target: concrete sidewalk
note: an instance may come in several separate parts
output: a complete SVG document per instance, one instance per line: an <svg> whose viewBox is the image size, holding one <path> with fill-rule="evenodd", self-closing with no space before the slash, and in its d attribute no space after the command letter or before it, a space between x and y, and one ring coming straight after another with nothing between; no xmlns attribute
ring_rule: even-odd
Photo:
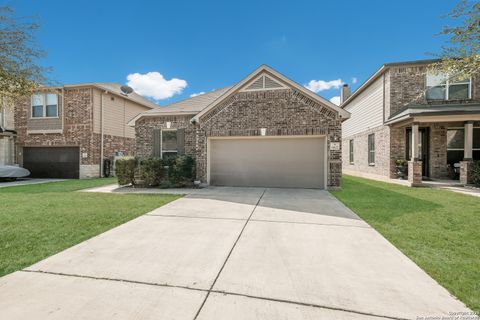
<svg viewBox="0 0 480 320"><path fill-rule="evenodd" d="M319 190L246 188L207 188L201 189L138 218L44 260L22 271L0 278L0 310L4 319L203 319L380 319L416 319L420 316L444 316L454 312L470 312L467 308L368 225L327 192Z"/></svg>
<svg viewBox="0 0 480 320"><path fill-rule="evenodd" d="M23 179L18 179L15 181L5 182L1 182L0 180L0 188L7 187L22 186L26 185L41 184L53 182L65 181L65 179L46 179L26 178L21 178Z"/></svg>

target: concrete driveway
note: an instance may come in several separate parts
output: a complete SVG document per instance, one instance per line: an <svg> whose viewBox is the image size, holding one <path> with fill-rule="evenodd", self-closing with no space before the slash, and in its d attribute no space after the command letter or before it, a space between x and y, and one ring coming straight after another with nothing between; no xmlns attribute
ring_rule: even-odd
<svg viewBox="0 0 480 320"><path fill-rule="evenodd" d="M18 272L0 278L0 310L4 319L243 319L415 319L420 316L437 316L470 311L374 230L327 192L318 190L243 188L206 188L198 191Z"/></svg>

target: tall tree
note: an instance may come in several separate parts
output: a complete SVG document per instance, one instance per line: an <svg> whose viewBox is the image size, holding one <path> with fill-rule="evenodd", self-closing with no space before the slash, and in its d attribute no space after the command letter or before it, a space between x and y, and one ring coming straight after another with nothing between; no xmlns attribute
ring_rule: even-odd
<svg viewBox="0 0 480 320"><path fill-rule="evenodd" d="M10 100L23 95L29 94L37 88L37 86L46 82L46 75L48 68L43 67L38 64L38 59L44 56L45 52L38 47L35 37L35 33L38 28L38 24L15 17L14 10L7 6L0 6L0 96L2 100L6 99Z"/></svg>
<svg viewBox="0 0 480 320"><path fill-rule="evenodd" d="M464 79L480 73L480 1L474 1L462 0L447 16L460 23L456 26L445 26L440 34L448 37L447 43L443 46L440 56L441 61L433 66L433 70L444 72L457 78Z"/></svg>

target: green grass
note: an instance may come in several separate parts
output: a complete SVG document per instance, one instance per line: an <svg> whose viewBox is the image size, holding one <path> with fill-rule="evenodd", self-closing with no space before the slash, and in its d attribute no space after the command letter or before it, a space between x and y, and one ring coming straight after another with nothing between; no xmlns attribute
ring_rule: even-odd
<svg viewBox="0 0 480 320"><path fill-rule="evenodd" d="M115 183L115 179L91 179L89 180L73 180L34 185L0 188L0 276L10 273L23 268L132 219L178 198L180 196L170 195L107 194L75 192L77 190L108 184Z"/></svg>
<svg viewBox="0 0 480 320"><path fill-rule="evenodd" d="M480 311L480 198L461 194L445 190L426 188L413 188L344 175L341 191L332 192L336 197L354 211L454 295L475 311Z"/></svg>

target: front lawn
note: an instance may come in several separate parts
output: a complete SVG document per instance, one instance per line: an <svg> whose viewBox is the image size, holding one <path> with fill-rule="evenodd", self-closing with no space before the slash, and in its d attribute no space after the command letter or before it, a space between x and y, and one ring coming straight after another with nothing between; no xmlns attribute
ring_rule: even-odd
<svg viewBox="0 0 480 320"><path fill-rule="evenodd" d="M424 188L412 188L350 176L344 176L342 190L331 193L365 220L443 286L473 310L480 311L480 198L438 189Z"/></svg>
<svg viewBox="0 0 480 320"><path fill-rule="evenodd" d="M174 200L180 196L168 195L110 194L84 193L74 191L86 188L115 183L115 179L91 179L87 180L73 180L43 184L0 188L0 276L16 271L112 228Z"/></svg>

